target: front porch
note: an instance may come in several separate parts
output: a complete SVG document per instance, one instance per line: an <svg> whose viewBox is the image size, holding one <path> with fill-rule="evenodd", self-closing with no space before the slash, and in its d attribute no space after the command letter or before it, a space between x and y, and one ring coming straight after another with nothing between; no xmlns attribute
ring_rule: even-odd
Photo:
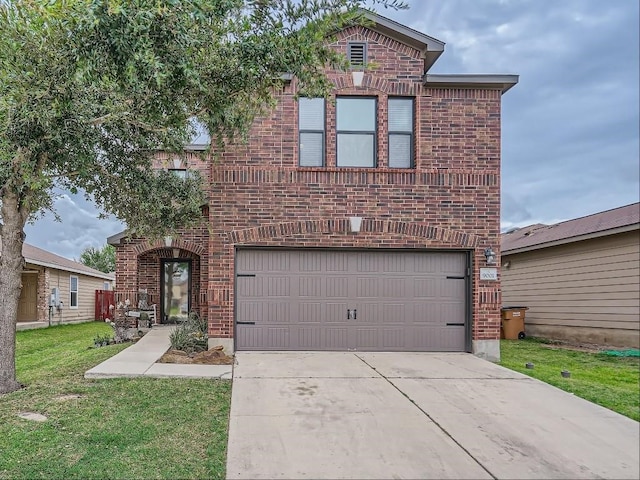
<svg viewBox="0 0 640 480"><path fill-rule="evenodd" d="M206 256L200 247L180 239L173 239L169 242L160 241L150 244L145 240L127 240L117 245L116 287L114 299L116 305L120 304L127 305L131 317L144 312L155 318L154 324L174 324L184 322L190 313L195 313L204 319L207 314L206 294L207 276Z"/></svg>

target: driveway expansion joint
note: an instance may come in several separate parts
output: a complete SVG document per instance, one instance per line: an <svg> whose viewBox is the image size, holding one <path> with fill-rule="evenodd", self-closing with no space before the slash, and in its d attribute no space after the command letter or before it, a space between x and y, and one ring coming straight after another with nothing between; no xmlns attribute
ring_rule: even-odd
<svg viewBox="0 0 640 480"><path fill-rule="evenodd" d="M449 438L457 445L481 468L493 479L497 480L498 477L495 475L473 456L473 454L459 442L439 423L432 417L410 397L393 383L388 377L384 375L359 355L355 354L353 355L361 361L376 373L402 395L435 425ZM402 378L400 377L390 377L393 378ZM429 379L428 377L423 379Z"/></svg>

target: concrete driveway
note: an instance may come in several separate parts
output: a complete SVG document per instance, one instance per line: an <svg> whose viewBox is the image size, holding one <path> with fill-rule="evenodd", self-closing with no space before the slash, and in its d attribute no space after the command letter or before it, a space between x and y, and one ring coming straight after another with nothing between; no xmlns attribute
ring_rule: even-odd
<svg viewBox="0 0 640 480"><path fill-rule="evenodd" d="M467 354L389 353L250 353L237 353L232 396L227 467L228 479L332 479L345 478L412 479L445 478L464 479L639 478L639 423L543 383Z"/></svg>

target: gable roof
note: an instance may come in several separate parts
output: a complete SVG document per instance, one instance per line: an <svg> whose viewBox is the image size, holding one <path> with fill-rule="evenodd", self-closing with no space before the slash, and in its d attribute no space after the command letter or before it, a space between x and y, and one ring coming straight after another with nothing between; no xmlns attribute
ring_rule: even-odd
<svg viewBox="0 0 640 480"><path fill-rule="evenodd" d="M26 243L23 246L23 253L26 263L57 269L112 281L114 278L114 274L107 274L89 267L79 262L73 261Z"/></svg>
<svg viewBox="0 0 640 480"><path fill-rule="evenodd" d="M640 202L614 209L550 225L536 224L521 228L502 234L501 239L501 248L502 254L510 254L533 250L604 236L640 229Z"/></svg>
<svg viewBox="0 0 640 480"><path fill-rule="evenodd" d="M410 46L420 51L425 59L425 71L428 71L444 51L445 43L439 40L417 31L379 14L369 11L364 11L364 17L373 22L373 25L366 27L372 30Z"/></svg>

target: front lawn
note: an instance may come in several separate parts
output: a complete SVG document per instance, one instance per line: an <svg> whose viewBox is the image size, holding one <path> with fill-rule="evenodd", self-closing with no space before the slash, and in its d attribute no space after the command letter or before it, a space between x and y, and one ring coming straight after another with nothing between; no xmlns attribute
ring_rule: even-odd
<svg viewBox="0 0 640 480"><path fill-rule="evenodd" d="M119 344L90 350L95 335L109 333L112 328L98 322L19 332L17 336L17 358L18 380L28 385L25 389L0 397L0 479L35 478L224 478L231 382L223 380L152 379L148 378L97 380L83 378L83 372L128 346ZM49 418L42 424L17 417L20 412L37 412Z"/></svg>
<svg viewBox="0 0 640 480"><path fill-rule="evenodd" d="M602 353L595 353L565 349L533 339L524 340L501 340L501 365L538 379L636 420L640 421L640 359L636 357L627 358L608 356ZM563 378L560 372L564 370L570 371L570 378ZM535 364L533 369L527 369L525 365L528 362Z"/></svg>

